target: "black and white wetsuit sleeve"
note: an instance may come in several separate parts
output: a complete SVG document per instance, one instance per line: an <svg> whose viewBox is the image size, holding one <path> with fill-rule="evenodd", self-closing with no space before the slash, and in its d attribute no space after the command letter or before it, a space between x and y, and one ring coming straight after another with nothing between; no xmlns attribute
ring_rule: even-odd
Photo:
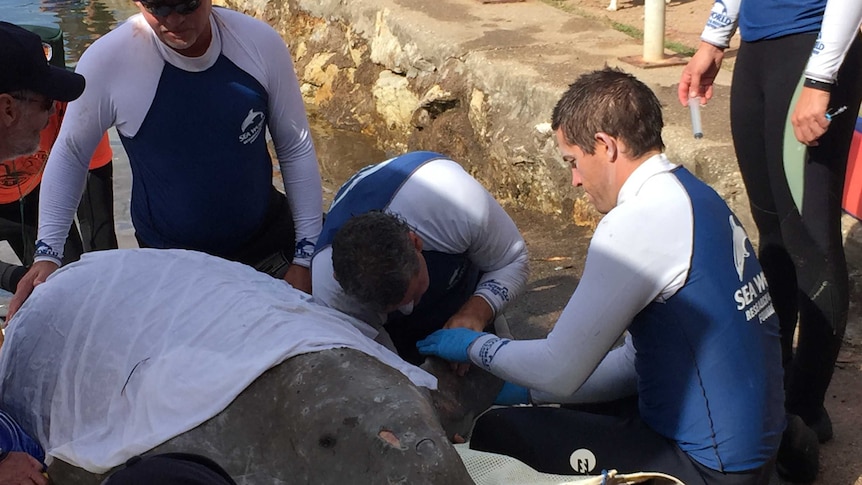
<svg viewBox="0 0 862 485"><path fill-rule="evenodd" d="M721 0L714 3L705 27L702 33L701 38L703 41L723 49L728 47L730 41L736 30L740 8L741 0Z"/></svg>
<svg viewBox="0 0 862 485"><path fill-rule="evenodd" d="M859 30L862 23L862 1L856 0L829 0L826 6L819 36L804 72L806 77L823 82L834 83L840 68L853 40L859 35Z"/></svg>

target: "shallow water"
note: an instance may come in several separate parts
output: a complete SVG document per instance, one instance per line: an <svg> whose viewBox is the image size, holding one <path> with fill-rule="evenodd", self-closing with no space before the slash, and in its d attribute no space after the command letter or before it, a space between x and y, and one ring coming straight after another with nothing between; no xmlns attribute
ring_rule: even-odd
<svg viewBox="0 0 862 485"><path fill-rule="evenodd" d="M0 0L0 20L22 24L49 25L59 25L65 34L64 45L67 65L74 66L83 51L99 37L112 29L130 16L138 12L136 5L130 0Z"/></svg>

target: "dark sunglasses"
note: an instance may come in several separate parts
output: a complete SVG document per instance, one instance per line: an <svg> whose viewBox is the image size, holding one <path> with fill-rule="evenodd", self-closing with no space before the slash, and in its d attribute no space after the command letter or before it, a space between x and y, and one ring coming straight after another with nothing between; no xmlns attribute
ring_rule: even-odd
<svg viewBox="0 0 862 485"><path fill-rule="evenodd" d="M175 12L181 15L188 15L195 11L201 4L201 0L190 0L172 5L168 5L160 3L141 0L140 2L148 12L158 17L166 17Z"/></svg>
<svg viewBox="0 0 862 485"><path fill-rule="evenodd" d="M53 99L47 97L37 98L20 95L12 94L11 97L18 100L23 101L35 103L39 104L42 111L49 111L52 107L54 102Z"/></svg>

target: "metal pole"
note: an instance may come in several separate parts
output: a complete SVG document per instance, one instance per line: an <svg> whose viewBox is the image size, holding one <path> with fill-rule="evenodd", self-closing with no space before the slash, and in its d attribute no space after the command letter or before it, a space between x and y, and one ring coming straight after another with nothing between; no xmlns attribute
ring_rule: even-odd
<svg viewBox="0 0 862 485"><path fill-rule="evenodd" d="M664 58L664 41L665 19L665 0L645 0L644 27L644 41L643 60L646 62L661 62Z"/></svg>

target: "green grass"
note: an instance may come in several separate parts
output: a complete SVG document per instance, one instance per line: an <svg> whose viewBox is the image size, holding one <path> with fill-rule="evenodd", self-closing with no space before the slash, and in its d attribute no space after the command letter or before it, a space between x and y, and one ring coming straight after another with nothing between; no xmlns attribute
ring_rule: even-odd
<svg viewBox="0 0 862 485"><path fill-rule="evenodd" d="M643 40L643 32L641 29L622 23L610 21L610 26L615 29L637 40ZM674 52L686 56L692 56L696 51L696 49L675 41L665 41L665 47Z"/></svg>
<svg viewBox="0 0 862 485"><path fill-rule="evenodd" d="M666 48L681 55L691 57L696 53L697 49L683 44L679 42L673 41L666 41L665 44Z"/></svg>
<svg viewBox="0 0 862 485"><path fill-rule="evenodd" d="M541 0L545 3L558 9L590 19L606 25L631 37L638 40L643 40L643 31L636 27L630 25L612 21L603 16L597 16L577 7L570 5L564 0ZM696 52L696 48L674 41L665 41L665 47L675 53L686 56L691 56Z"/></svg>
<svg viewBox="0 0 862 485"><path fill-rule="evenodd" d="M606 20L605 23L609 23L612 28L616 30L624 33L629 36L638 40L643 40L643 31L635 27L617 22L611 21Z"/></svg>

